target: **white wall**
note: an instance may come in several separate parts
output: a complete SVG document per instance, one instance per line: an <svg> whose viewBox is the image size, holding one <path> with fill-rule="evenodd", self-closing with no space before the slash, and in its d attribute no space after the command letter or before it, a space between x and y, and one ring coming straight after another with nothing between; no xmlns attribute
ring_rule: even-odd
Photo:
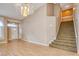
<svg viewBox="0 0 79 59"><path fill-rule="evenodd" d="M34 13L34 14L29 16L24 20L22 24L23 30L23 36L24 40L30 41L36 43L42 44L46 44L47 42L47 25L46 12L46 5L45 5L41 7Z"/></svg>
<svg viewBox="0 0 79 59"><path fill-rule="evenodd" d="M79 54L79 4L77 2L75 5L76 10L75 11L74 19L74 23L75 33L76 39L77 51Z"/></svg>
<svg viewBox="0 0 79 59"><path fill-rule="evenodd" d="M55 16L47 16L47 12L46 8L47 8L46 4L45 4L39 8L34 14L29 16L25 19L24 19L22 23L23 35L23 40L28 41L34 43L45 45L47 46L49 43L50 42L56 39L56 23L57 25L56 21L57 23L56 18Z"/></svg>
<svg viewBox="0 0 79 59"><path fill-rule="evenodd" d="M57 33L56 30L56 17L54 16L46 16L47 18L47 27L48 25L47 30L48 28L47 32L48 44L55 40L56 38Z"/></svg>
<svg viewBox="0 0 79 59"><path fill-rule="evenodd" d="M59 29L61 22L61 15L59 13L61 12L60 5L58 4L54 6L54 12L56 19L56 36L57 36Z"/></svg>
<svg viewBox="0 0 79 59"><path fill-rule="evenodd" d="M48 36L49 43L52 43L50 42L56 40L58 33L61 22L61 15L59 14L61 10L60 11L60 7L59 4L55 4L57 5L54 5L54 16L47 16L48 18L47 19L49 24L47 25L49 26L48 29L49 29L48 32L49 35Z"/></svg>

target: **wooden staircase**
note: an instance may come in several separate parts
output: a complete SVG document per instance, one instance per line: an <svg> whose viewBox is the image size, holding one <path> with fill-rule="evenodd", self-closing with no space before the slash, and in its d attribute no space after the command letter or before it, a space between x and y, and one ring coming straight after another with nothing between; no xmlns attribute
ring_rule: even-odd
<svg viewBox="0 0 79 59"><path fill-rule="evenodd" d="M74 30L74 26L72 21L68 21L70 22L62 22L60 26L59 32L57 38L54 42L51 42L51 44L48 45L55 48L57 48L69 51L76 52L77 51L76 47L76 43Z"/></svg>

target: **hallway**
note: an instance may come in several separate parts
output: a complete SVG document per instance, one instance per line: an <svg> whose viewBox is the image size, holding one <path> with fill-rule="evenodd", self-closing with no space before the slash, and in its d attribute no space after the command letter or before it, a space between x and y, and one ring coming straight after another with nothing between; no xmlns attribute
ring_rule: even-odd
<svg viewBox="0 0 79 59"><path fill-rule="evenodd" d="M70 22L62 22L60 26L59 32L56 40L49 45L56 48L58 48L69 51L76 52L76 43L74 29L74 25L72 21L68 21Z"/></svg>

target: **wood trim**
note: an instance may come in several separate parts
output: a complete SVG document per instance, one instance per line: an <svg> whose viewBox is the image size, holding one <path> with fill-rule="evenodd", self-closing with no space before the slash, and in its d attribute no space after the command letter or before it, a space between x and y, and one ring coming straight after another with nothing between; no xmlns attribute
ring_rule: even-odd
<svg viewBox="0 0 79 59"><path fill-rule="evenodd" d="M48 3L47 6L47 16L54 16L54 4L52 3Z"/></svg>
<svg viewBox="0 0 79 59"><path fill-rule="evenodd" d="M18 28L17 26L18 32L18 40L19 38L19 34L20 36L19 29L19 24L17 24Z"/></svg>
<svg viewBox="0 0 79 59"><path fill-rule="evenodd" d="M7 19L8 18L4 17L4 38L6 43L8 43L7 34Z"/></svg>

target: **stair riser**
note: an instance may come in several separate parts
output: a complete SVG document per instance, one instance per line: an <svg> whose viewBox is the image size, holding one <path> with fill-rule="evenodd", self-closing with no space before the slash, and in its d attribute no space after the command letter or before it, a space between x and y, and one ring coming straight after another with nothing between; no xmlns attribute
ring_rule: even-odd
<svg viewBox="0 0 79 59"><path fill-rule="evenodd" d="M69 47L65 48L60 46L50 46L52 47L61 49L69 51L76 52L76 49L72 48L67 48Z"/></svg>
<svg viewBox="0 0 79 59"><path fill-rule="evenodd" d="M76 48L76 45L68 45L62 44L58 43L60 44L56 43L51 44L54 45L62 46L71 47Z"/></svg>
<svg viewBox="0 0 79 59"><path fill-rule="evenodd" d="M59 40L61 41L55 41L57 42L64 43L67 44L65 43L70 44L76 44L76 42L72 41L67 41Z"/></svg>
<svg viewBox="0 0 79 59"><path fill-rule="evenodd" d="M74 39L72 38L65 38L61 37L63 38L58 37L57 39L60 40L65 40L72 41L70 40L76 41L74 37Z"/></svg>

